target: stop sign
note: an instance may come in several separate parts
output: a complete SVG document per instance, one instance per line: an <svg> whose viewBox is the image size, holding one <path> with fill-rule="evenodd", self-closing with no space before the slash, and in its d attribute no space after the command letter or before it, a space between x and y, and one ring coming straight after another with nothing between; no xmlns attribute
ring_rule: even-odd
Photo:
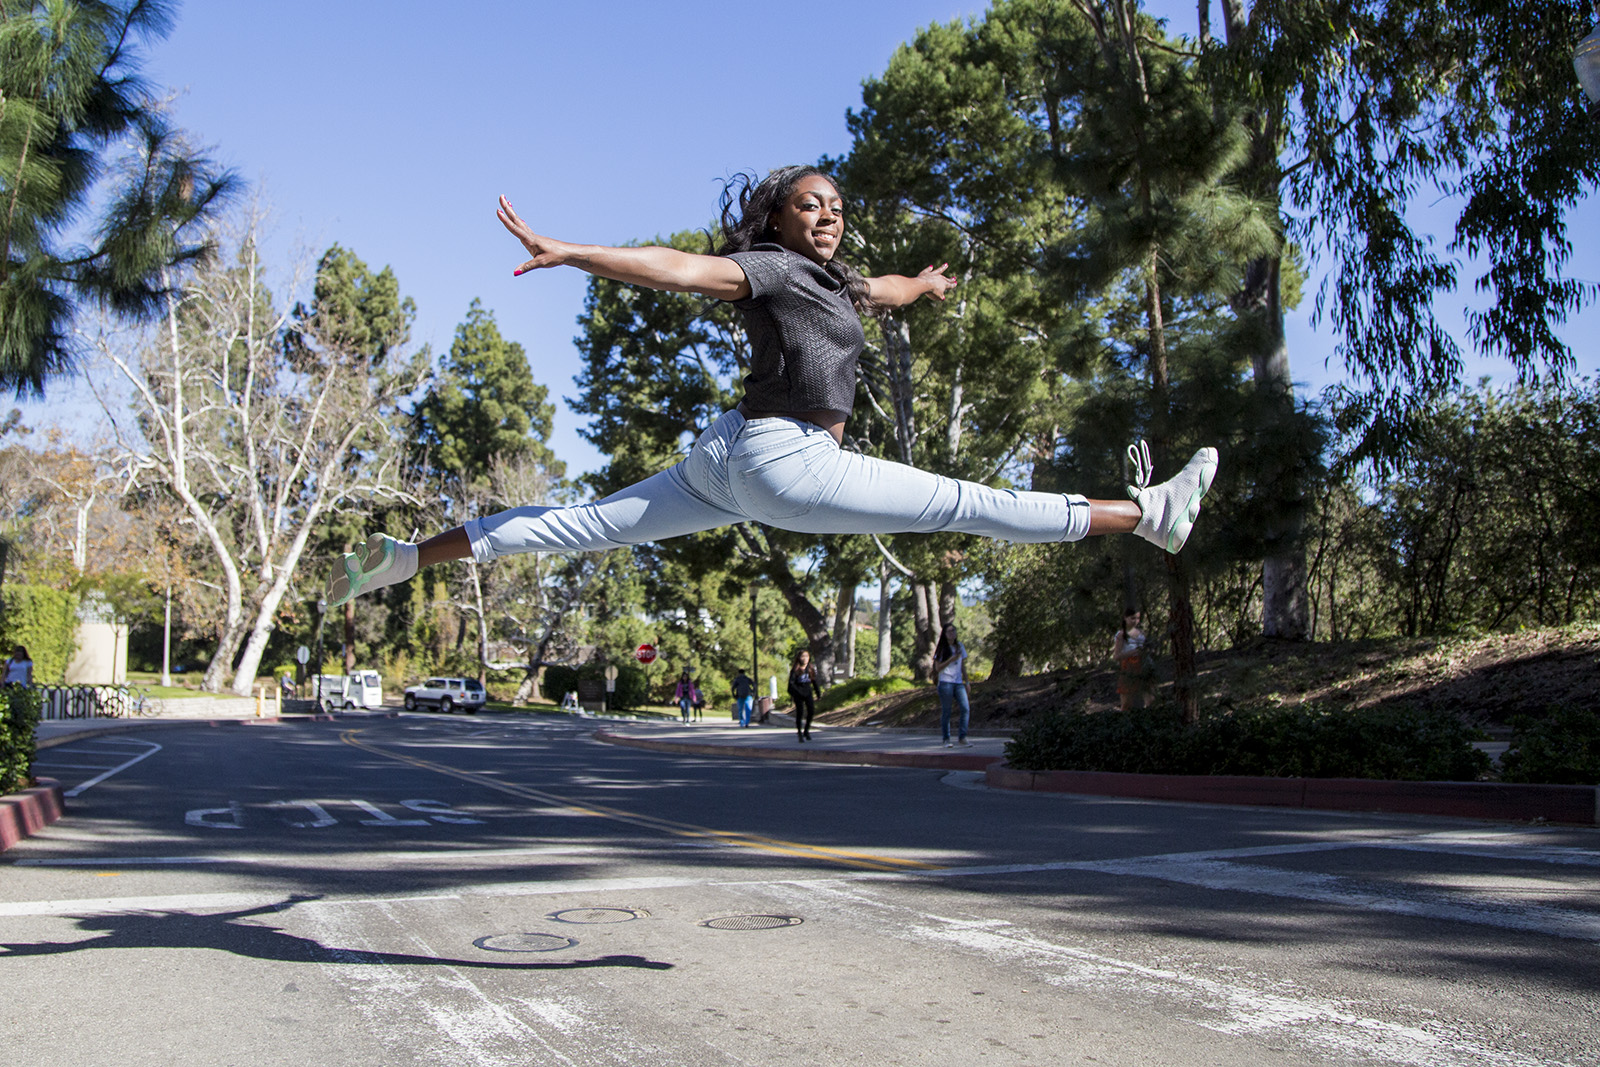
<svg viewBox="0 0 1600 1067"><path fill-rule="evenodd" d="M657 650L653 645L647 644L641 644L636 649L634 654L636 659L642 664L651 664L657 657Z"/></svg>

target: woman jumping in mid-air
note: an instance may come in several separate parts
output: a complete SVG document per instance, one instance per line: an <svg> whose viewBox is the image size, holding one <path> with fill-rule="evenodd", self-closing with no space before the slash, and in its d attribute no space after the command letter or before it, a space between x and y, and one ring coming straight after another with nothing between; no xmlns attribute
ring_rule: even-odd
<svg viewBox="0 0 1600 1067"><path fill-rule="evenodd" d="M844 424L854 405L858 358L866 342L859 316L862 310L909 305L924 294L942 301L957 282L931 266L914 277L894 275L867 278L833 259L843 237L843 201L834 182L816 168L795 166L775 170L759 183L723 197L721 244L713 256L656 246L619 248L572 244L533 233L502 196L497 217L531 255L514 273L568 265L605 278L659 290L696 293L731 303L742 315L753 352L743 400L701 434L684 461L595 503L566 507L522 506L473 520L416 544L376 533L344 557L326 592L329 605L411 578L421 566L470 557L482 563L510 553L592 551L630 546L751 520L803 533L868 534L959 532L1018 542L1058 542L1111 533L1135 533L1173 553L1182 548L1217 469L1217 452L1205 447L1169 482L1149 487L1147 465L1126 501L1089 500L1080 495L1000 490L841 450Z"/></svg>

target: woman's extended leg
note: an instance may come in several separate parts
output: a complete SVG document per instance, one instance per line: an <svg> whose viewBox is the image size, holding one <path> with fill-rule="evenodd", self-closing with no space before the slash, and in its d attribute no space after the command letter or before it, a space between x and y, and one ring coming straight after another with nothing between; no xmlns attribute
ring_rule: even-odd
<svg viewBox="0 0 1600 1067"><path fill-rule="evenodd" d="M910 466L842 451L826 431L798 420L771 418L751 421L729 454L729 484L737 509L762 522L803 533L843 533L962 532L1017 542L1055 542L1111 533L1136 533L1174 553L1183 545L1217 470L1216 450L1203 448L1175 479L1157 486L1137 488L1135 501L1090 500L1082 496L999 489L933 474Z"/></svg>
<svg viewBox="0 0 1600 1067"><path fill-rule="evenodd" d="M569 552L607 550L714 528L745 519L709 501L689 487L678 465L596 502L572 507L524 506L476 519L415 544L380 534L373 535L346 556L327 589L326 599L332 607L362 593L410 579L421 566L470 557L483 563L502 555L526 552Z"/></svg>

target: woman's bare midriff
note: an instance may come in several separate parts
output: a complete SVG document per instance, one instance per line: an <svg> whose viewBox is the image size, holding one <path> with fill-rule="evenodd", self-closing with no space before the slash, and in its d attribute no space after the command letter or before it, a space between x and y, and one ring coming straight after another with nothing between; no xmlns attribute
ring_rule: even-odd
<svg viewBox="0 0 1600 1067"><path fill-rule="evenodd" d="M741 402L738 406L738 411L747 419L774 418L791 418L809 422L828 431L835 441L842 444L843 427L846 420L846 414L833 410L781 411L766 411L754 409Z"/></svg>

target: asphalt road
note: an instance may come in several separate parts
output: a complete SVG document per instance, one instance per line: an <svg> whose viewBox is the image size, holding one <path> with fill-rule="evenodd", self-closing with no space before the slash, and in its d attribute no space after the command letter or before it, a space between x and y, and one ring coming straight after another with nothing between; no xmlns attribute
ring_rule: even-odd
<svg viewBox="0 0 1600 1067"><path fill-rule="evenodd" d="M607 746L591 740L592 722L415 716L367 721L177 728L77 741L42 752L39 769L77 790L65 819L0 858L0 1062L39 1065L321 1065L1150 1064L1389 1064L1444 1065L1600 1064L1600 831L1406 817L1355 816L986 791L972 774L682 757Z"/></svg>

